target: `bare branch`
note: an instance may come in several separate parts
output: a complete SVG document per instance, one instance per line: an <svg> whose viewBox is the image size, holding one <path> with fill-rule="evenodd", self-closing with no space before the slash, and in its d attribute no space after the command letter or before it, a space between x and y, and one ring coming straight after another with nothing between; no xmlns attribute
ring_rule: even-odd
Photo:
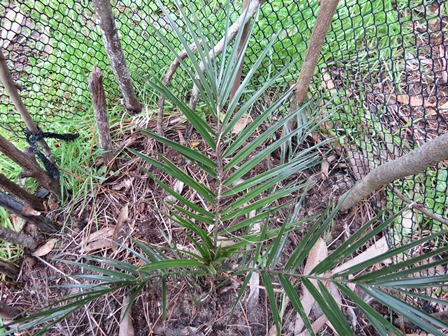
<svg viewBox="0 0 448 336"><path fill-rule="evenodd" d="M5 58L0 48L0 78L14 105L16 109L20 114L26 125L28 129L33 135L37 135L39 133L39 129L32 119L28 111L20 97L19 93L7 65ZM51 155L51 151L44 139L40 139L39 143L42 147L42 149L46 156L50 159Z"/></svg>
<svg viewBox="0 0 448 336"><path fill-rule="evenodd" d="M294 112L303 102L307 94L310 83L319 59L323 44L329 28L331 24L333 16L336 10L339 0L330 0L326 1L320 1L320 7L312 33L304 62L301 68L293 100L290 106L290 113ZM296 129L295 125L290 129Z"/></svg>
<svg viewBox="0 0 448 336"><path fill-rule="evenodd" d="M401 178L416 174L438 163L448 159L448 134L444 134L428 142L420 147L397 159L386 163L375 168L346 193L340 197L342 203L341 210L343 211L347 210L373 192L390 183Z"/></svg>
<svg viewBox="0 0 448 336"><path fill-rule="evenodd" d="M0 151L10 158L15 162L21 166L26 172L43 186L59 197L61 196L60 187L59 181L53 179L49 177L47 173L37 164L35 160L22 152L18 149L10 142L0 135Z"/></svg>

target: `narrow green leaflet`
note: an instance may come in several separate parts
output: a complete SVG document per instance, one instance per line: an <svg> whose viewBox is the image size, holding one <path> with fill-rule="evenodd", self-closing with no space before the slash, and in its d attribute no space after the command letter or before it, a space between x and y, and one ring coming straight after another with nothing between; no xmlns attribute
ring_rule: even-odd
<svg viewBox="0 0 448 336"><path fill-rule="evenodd" d="M199 164L205 165L205 166L210 168L209 170L205 170L212 176L216 177L215 169L217 168L217 164L213 161L208 158L197 151L189 148L178 143L165 138L160 136L155 133L148 130L139 130L143 133L158 141L159 142L164 144L172 148L182 154L186 157ZM212 173L208 172L211 171Z"/></svg>
<svg viewBox="0 0 448 336"><path fill-rule="evenodd" d="M394 335L401 336L402 334L398 329L380 314L344 284L335 283L339 290L355 303L358 308L365 314L369 322L373 325L380 335L388 335L391 331Z"/></svg>
<svg viewBox="0 0 448 336"><path fill-rule="evenodd" d="M148 175L161 187L171 195L182 204L199 213L204 216L211 218L213 218L214 215L202 207L195 204L191 202L179 194L177 193L168 186L155 177L155 176L146 170L145 170Z"/></svg>
<svg viewBox="0 0 448 336"><path fill-rule="evenodd" d="M176 97L173 93L162 85L159 85L151 81L147 84L155 90L161 93L174 103L185 115L188 120L212 149L216 151L216 143L214 137L216 137L215 133L208 124L197 115L195 111L191 110L191 108L183 102Z"/></svg>
<svg viewBox="0 0 448 336"><path fill-rule="evenodd" d="M181 259L177 260L175 259L173 260L166 260L154 262L153 263L142 266L141 269L143 271L150 271L161 270L170 269L183 268L197 267L201 267L205 266L201 263L195 260L185 259Z"/></svg>
<svg viewBox="0 0 448 336"><path fill-rule="evenodd" d="M381 215L379 214L359 229L325 259L314 268L311 272L311 274L322 274L334 267L345 259L350 257L351 255L362 247L374 237L381 232L392 223L395 217L390 218L372 228L378 221ZM363 236L362 235L366 232L368 233Z"/></svg>
<svg viewBox="0 0 448 336"><path fill-rule="evenodd" d="M307 329L310 333L310 335L315 335L310 322L305 312L303 307L299 295L298 297L297 291L286 276L282 274L278 275L283 288L289 299L291 303L295 309L299 314Z"/></svg>
<svg viewBox="0 0 448 336"><path fill-rule="evenodd" d="M412 248L420 245L427 241L431 240L440 236L441 232L434 234L407 244L403 246L392 249L385 253L379 256L353 266L345 270L334 275L336 276L343 276L356 273L379 262L383 261L406 252ZM364 277L364 279L368 280L368 277Z"/></svg>
<svg viewBox="0 0 448 336"><path fill-rule="evenodd" d="M408 319L413 323L423 329L425 332L440 336L444 336L445 334L441 332L431 324L447 330L448 324L435 318L421 310L417 309L393 296L386 293L378 289L373 287L360 285L360 288L368 294L386 306Z"/></svg>
<svg viewBox="0 0 448 336"><path fill-rule="evenodd" d="M354 334L347 322L346 318L341 311L339 306L323 284L318 280L318 284L320 292L316 289L314 285L307 278L303 277L302 281L306 288L316 301L339 335L354 335Z"/></svg>
<svg viewBox="0 0 448 336"><path fill-rule="evenodd" d="M268 299L271 309L272 318L273 318L277 331L278 334L281 334L281 329L282 324L277 305L276 297L274 291L273 285L269 273L265 272L261 271L263 272L260 272L260 276L264 285Z"/></svg>

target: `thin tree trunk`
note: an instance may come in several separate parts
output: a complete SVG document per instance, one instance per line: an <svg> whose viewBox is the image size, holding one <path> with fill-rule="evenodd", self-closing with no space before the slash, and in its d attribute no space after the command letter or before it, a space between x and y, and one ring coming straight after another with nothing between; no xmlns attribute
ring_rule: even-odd
<svg viewBox="0 0 448 336"><path fill-rule="evenodd" d="M21 200L27 203L33 208L37 210L44 210L43 203L41 199L25 190L15 183L9 180L7 177L0 173L0 187L12 195Z"/></svg>
<svg viewBox="0 0 448 336"><path fill-rule="evenodd" d="M303 104L307 94L311 80L314 74L315 69L317 65L322 48L324 42L338 4L339 0L321 0L319 10L310 40L304 62L301 69L295 90L293 99L290 106L290 113L294 112L299 107ZM295 129L297 125L292 125L291 129Z"/></svg>
<svg viewBox="0 0 448 336"><path fill-rule="evenodd" d="M381 165L374 169L361 180L356 183L348 192L341 196L340 201L342 203L341 210L346 211L360 201L375 191L388 184L398 179L417 174L438 163L448 159L448 134L444 134L428 142L420 147L397 159Z"/></svg>
<svg viewBox="0 0 448 336"><path fill-rule="evenodd" d="M111 7L109 0L92 0L92 5L96 14L107 56L110 62L114 73L117 79L121 91L123 95L125 108L131 113L141 113L142 107L138 100L134 90L121 46Z"/></svg>
<svg viewBox="0 0 448 336"><path fill-rule="evenodd" d="M114 172L117 168L116 164L114 160L113 146L111 140L109 125L107 116L106 99L103 83L103 76L101 71L95 64L92 74L89 79L89 87L92 98L93 105L99 139L100 146L106 151L103 155L104 163L109 166L112 161L112 166L110 167Z"/></svg>
<svg viewBox="0 0 448 336"><path fill-rule="evenodd" d="M21 166L25 171L39 183L53 193L59 197L61 196L60 190L60 186L59 181L53 179L49 177L47 173L32 159L16 148L15 146L0 135L0 151L10 158L15 162Z"/></svg>
<svg viewBox="0 0 448 336"><path fill-rule="evenodd" d="M19 93L9 70L4 56L0 48L0 78L4 86L17 110L21 115L29 131L34 135L38 134L39 131L37 126L32 119L29 113L20 97ZM39 143L42 147L42 149L47 158L51 161L51 151L44 139L40 139Z"/></svg>
<svg viewBox="0 0 448 336"><path fill-rule="evenodd" d="M24 205L5 193L0 192L0 206L1 206L8 210L8 211L29 222L36 225L41 230L52 233L57 232L57 229L52 222L40 213Z"/></svg>

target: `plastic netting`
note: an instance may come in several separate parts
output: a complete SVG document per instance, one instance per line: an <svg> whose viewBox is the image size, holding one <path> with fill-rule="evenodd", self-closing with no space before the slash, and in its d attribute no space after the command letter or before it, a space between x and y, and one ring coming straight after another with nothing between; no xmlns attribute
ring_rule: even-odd
<svg viewBox="0 0 448 336"><path fill-rule="evenodd" d="M373 167L400 156L447 131L448 101L448 26L448 8L443 1L365 0L343 0L339 5L322 51L317 73L310 89L310 95L331 98L338 110L332 118L328 134L339 139L339 149L347 159L347 163L354 179L360 179ZM52 132L55 123L63 124L91 111L87 80L95 63L101 68L105 76L105 86L111 99L119 100L119 90L111 71L95 21L95 16L88 1L37 0L33 1L13 1L0 4L1 34L0 44L25 104L36 122L44 131ZM266 61L257 74L255 86L266 81L292 61L297 61L276 85L280 91L296 81L305 55L318 7L317 1L280 0L265 2L255 20L255 27L245 62L246 71L261 49L267 45L274 34L280 34ZM157 30L169 40L176 41L172 29L152 1L124 0L113 2L114 13L127 63L138 95L149 105L155 106L156 96L151 96L145 83L151 77L162 79L173 57L155 32ZM394 183L394 189L388 188L382 197L389 210L396 212L413 203L422 205L437 216L427 216L411 208L398 218L389 234L391 243L412 240L434 230L448 229L447 184L447 163L443 162L423 173ZM222 37L225 26L225 1L190 1L184 10L196 15L212 45ZM0 126L23 137L24 123L3 91L0 100ZM170 84L182 96L188 97L191 85L180 71ZM232 21L241 14L241 1L232 1L230 8ZM174 7L167 2L168 7L176 14Z"/></svg>

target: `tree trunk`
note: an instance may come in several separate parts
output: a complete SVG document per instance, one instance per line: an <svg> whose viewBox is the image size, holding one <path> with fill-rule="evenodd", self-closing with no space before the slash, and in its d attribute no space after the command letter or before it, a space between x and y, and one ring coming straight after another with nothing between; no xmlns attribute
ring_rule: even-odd
<svg viewBox="0 0 448 336"><path fill-rule="evenodd" d="M306 97L310 83L317 65L324 41L332 21L333 16L336 10L339 0L321 0L319 11L313 30L303 65L302 66L294 93L294 96L290 106L290 113L294 112L299 107L302 105ZM295 129L297 125L292 125L291 129ZM294 118L291 120L294 122Z"/></svg>
<svg viewBox="0 0 448 336"><path fill-rule="evenodd" d="M121 91L123 95L125 108L131 113L137 113L141 112L142 107L137 98L134 90L121 46L114 20L112 9L109 0L92 0L92 5L96 14L98 23L107 55L114 73L117 79Z"/></svg>
<svg viewBox="0 0 448 336"><path fill-rule="evenodd" d="M428 142L420 147L397 159L386 163L375 168L340 198L341 206L341 210L345 211L349 209L357 203L375 191L388 184L398 179L417 174L438 163L448 159L448 134L444 134Z"/></svg>

